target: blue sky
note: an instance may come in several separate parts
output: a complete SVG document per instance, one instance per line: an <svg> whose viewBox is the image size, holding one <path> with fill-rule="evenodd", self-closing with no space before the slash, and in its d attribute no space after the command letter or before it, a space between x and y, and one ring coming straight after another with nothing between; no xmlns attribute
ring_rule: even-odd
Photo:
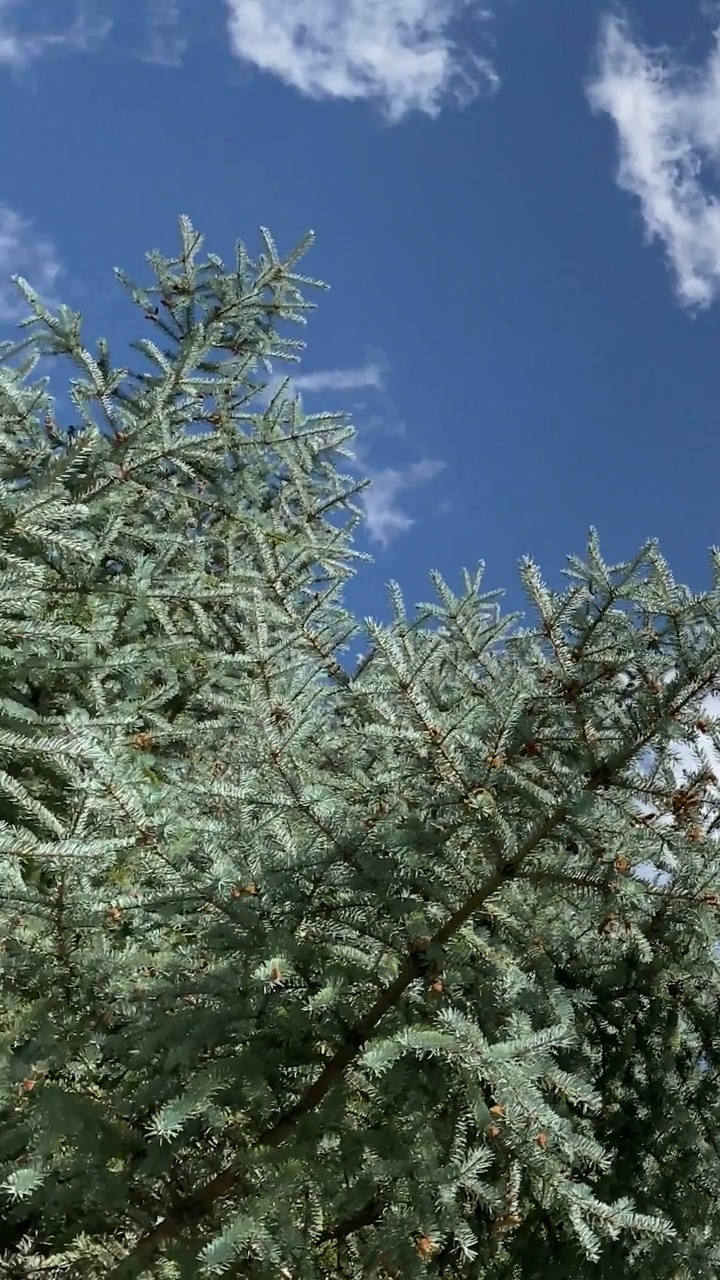
<svg viewBox="0 0 720 1280"><path fill-rule="evenodd" d="M431 595L426 573L435 566L456 586L461 568L486 560L488 587L507 587L509 605L518 604L517 560L530 553L556 583L567 553L582 550L588 525L596 525L609 558L629 557L647 536L657 536L677 576L698 588L708 582L707 548L719 541L717 479L720 458L720 210L717 165L720 160L720 6L693 0L634 0L623 10L582 0L130 0L0 0L0 328L12 324L14 301L4 282L13 271L86 313L89 334L110 336L118 364L126 360L127 312L111 269L118 264L140 279L147 249L175 250L177 215L184 211L206 235L207 248L229 258L236 237L259 250L258 226L267 225L284 251L312 227L318 238L304 268L332 285L311 320L299 382L307 409L350 409L357 428L358 466L373 478L360 545L376 557L349 592L357 612L386 616L384 582L398 580L410 605Z"/></svg>

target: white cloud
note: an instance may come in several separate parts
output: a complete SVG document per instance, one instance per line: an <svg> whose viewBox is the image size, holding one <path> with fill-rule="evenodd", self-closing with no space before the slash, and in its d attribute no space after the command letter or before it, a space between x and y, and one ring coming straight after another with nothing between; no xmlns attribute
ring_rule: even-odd
<svg viewBox="0 0 720 1280"><path fill-rule="evenodd" d="M709 733L698 732L695 745L691 748L684 744L677 744L675 748L677 756L676 770L679 785L684 785L688 779L698 768L707 766L720 784L720 757ZM720 723L720 696L714 692L705 696L698 710L698 715L712 727Z"/></svg>
<svg viewBox="0 0 720 1280"><path fill-rule="evenodd" d="M638 198L648 237L662 242L675 276L678 294L683 303L696 308L710 305L720 293L720 202L708 183L720 170L720 30L716 33L715 44L704 66L692 68L673 63L666 53L646 49L634 39L626 23L614 17L604 22L599 51L599 69L588 89L591 106L612 116L618 133L620 158L618 174L619 185Z"/></svg>
<svg viewBox="0 0 720 1280"><path fill-rule="evenodd" d="M32 222L7 205L0 203L0 321L13 322L27 313L26 304L10 279L10 275L23 275L46 302L52 301L52 293L59 278L63 273L63 267L52 242L36 233Z"/></svg>
<svg viewBox="0 0 720 1280"><path fill-rule="evenodd" d="M362 495L366 518L365 526L371 539L386 547L397 534L407 531L416 522L398 506L398 499L401 493L414 486L432 479L445 467L443 462L423 458L402 471L394 468L386 468L375 472L369 471L370 485Z"/></svg>
<svg viewBox="0 0 720 1280"><path fill-rule="evenodd" d="M226 0L231 44L236 55L310 97L374 101L392 122L415 110L435 117L448 101L464 106L481 92L496 88L498 77L487 58L453 40L453 30L458 19L475 18L485 24L490 16L481 0Z"/></svg>
<svg viewBox="0 0 720 1280"><path fill-rule="evenodd" d="M290 370L283 369L273 372L266 386L263 398L269 402L276 393L281 385L289 379L287 394L292 397L297 393L309 393L340 392L366 390L372 392L380 392L384 390L389 367L383 355L376 355L367 359L363 365L323 369L307 373L294 373Z"/></svg>
<svg viewBox="0 0 720 1280"><path fill-rule="evenodd" d="M716 732L720 722L720 697L716 692L705 696L696 708L698 722L705 721L710 732L698 730L691 744L677 741L672 744L671 769L678 790L686 787L693 776L703 769L708 769L714 780L712 787L714 808L720 796L720 755L713 742L712 732ZM677 869L676 857L665 855L666 869L660 869L652 863L638 864L633 873L641 879L648 880L662 887L670 884L673 878L673 871ZM645 754L644 768L649 774L655 761L654 751L650 751ZM656 819L655 827L672 825L672 820L667 814ZM656 811L652 804L642 803L636 807L645 815ZM669 671L665 677L668 682L675 672Z"/></svg>
<svg viewBox="0 0 720 1280"><path fill-rule="evenodd" d="M72 19L64 25L57 26L56 5L54 19L49 25L44 22L44 14L54 11L38 5L35 0L0 0L0 64L21 72L51 50L91 52L107 35L113 23L97 15L97 6L89 0L77 0L72 9ZM33 26L28 21L30 15L36 20Z"/></svg>
<svg viewBox="0 0 720 1280"><path fill-rule="evenodd" d="M147 26L148 34L148 44L142 55L145 61L172 68L180 67L188 42L181 32L181 16L179 0L148 0Z"/></svg>
<svg viewBox="0 0 720 1280"><path fill-rule="evenodd" d="M383 468L374 467L368 455L365 440L370 427L380 427L385 435L391 431L388 412L372 417L363 412L361 433L352 443L353 461L351 467L372 481L359 498L365 514L364 526L371 540L385 547L397 536L411 528L415 522L401 507L400 498L407 490L432 479L442 470L445 464L438 460L424 459L402 468L389 467ZM328 369L292 377L289 392L336 392L363 390L384 393L389 366L383 355L377 354L360 366Z"/></svg>
<svg viewBox="0 0 720 1280"><path fill-rule="evenodd" d="M382 390L387 372L386 365L378 359L367 361L364 365L353 368L341 368L322 370L292 378L293 388L299 391L315 392L369 389Z"/></svg>

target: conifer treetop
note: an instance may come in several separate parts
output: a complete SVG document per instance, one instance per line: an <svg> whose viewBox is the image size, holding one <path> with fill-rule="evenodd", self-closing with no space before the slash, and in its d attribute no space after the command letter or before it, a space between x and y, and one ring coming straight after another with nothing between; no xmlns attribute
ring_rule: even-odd
<svg viewBox="0 0 720 1280"><path fill-rule="evenodd" d="M49 309L21 282L31 313L0 363L0 1114L0 1252L14 1280L246 1277L250 1280L411 1280L426 1276L523 1280L718 1276L718 804L710 751L720 749L720 575L713 551L711 589L696 595L677 583L654 542L623 564L607 564L593 530L583 557L569 557L563 590L551 590L530 558L520 566L529 616L506 616L478 572L465 572L458 592L433 572L434 600L409 612L395 583L388 624L351 617L341 593L361 557L353 543L361 484L341 471L353 430L342 414L307 415L287 382L270 391L275 364L301 351L281 328L307 316L299 249L282 260L268 232L256 262L238 245L234 266L200 256L201 238L184 218L178 258L149 257L153 284L140 288L118 272L151 336L134 344L140 368L113 367L107 342L86 346L79 315ZM68 431L38 364L69 366L73 429ZM352 670L344 655L359 642L364 656Z"/></svg>

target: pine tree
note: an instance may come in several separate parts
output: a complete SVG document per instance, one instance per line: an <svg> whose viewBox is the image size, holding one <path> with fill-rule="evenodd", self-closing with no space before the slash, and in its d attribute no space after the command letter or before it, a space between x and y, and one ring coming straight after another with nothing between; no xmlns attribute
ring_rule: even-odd
<svg viewBox="0 0 720 1280"><path fill-rule="evenodd" d="M352 429L341 414L307 416L286 381L273 389L273 368L302 350L282 327L305 319L310 281L295 271L307 242L282 259L268 233L256 262L239 245L232 269L214 255L200 261L201 238L184 218L178 258L150 255L152 285L125 284L151 334L136 345L142 368L113 367L107 342L87 348L78 314L48 310L22 280L30 316L0 364L0 1046L0 1257L13 1280L245 1277L258 1280L461 1278L716 1280L720 1272L718 1109L718 798L710 751L720 748L720 554L712 553L713 587L697 595L676 583L654 542L626 564L607 565L593 531L584 558L569 558L564 590L551 591L530 559L521 568L530 617L506 616L478 573L465 573L459 593L433 573L434 601L409 612L391 583L392 622L353 619L341 595L361 556L353 545L360 485L341 471ZM72 429L65 428L38 362L71 370ZM350 643L364 650L354 670L346 658Z"/></svg>

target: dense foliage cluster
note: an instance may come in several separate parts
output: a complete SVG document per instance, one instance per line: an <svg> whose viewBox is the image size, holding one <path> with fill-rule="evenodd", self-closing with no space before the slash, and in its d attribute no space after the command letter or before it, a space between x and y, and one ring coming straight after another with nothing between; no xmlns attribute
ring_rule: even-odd
<svg viewBox="0 0 720 1280"><path fill-rule="evenodd" d="M434 574L435 600L409 614L395 585L389 625L354 620L341 595L357 561L358 483L340 469L351 431L342 415L308 415L271 370L302 347L280 333L307 312L296 252L281 260L268 233L260 259L200 260L201 238L184 218L178 258L151 255L152 286L126 284L150 336L137 343L139 371L113 367L106 342L87 348L77 314L48 310L22 281L31 314L0 365L0 1258L10 1280L247 1277L251 1280L411 1280L428 1275L499 1280L717 1279L720 1274L719 1119L717 790L712 764L720 733L713 696L720 687L720 573L702 596L678 586L654 544L625 565L606 565L593 533L584 558L569 559L565 589L551 592L530 560L521 566L530 617L505 617L477 574L465 574L459 594ZM40 371L69 363L72 430Z"/></svg>

